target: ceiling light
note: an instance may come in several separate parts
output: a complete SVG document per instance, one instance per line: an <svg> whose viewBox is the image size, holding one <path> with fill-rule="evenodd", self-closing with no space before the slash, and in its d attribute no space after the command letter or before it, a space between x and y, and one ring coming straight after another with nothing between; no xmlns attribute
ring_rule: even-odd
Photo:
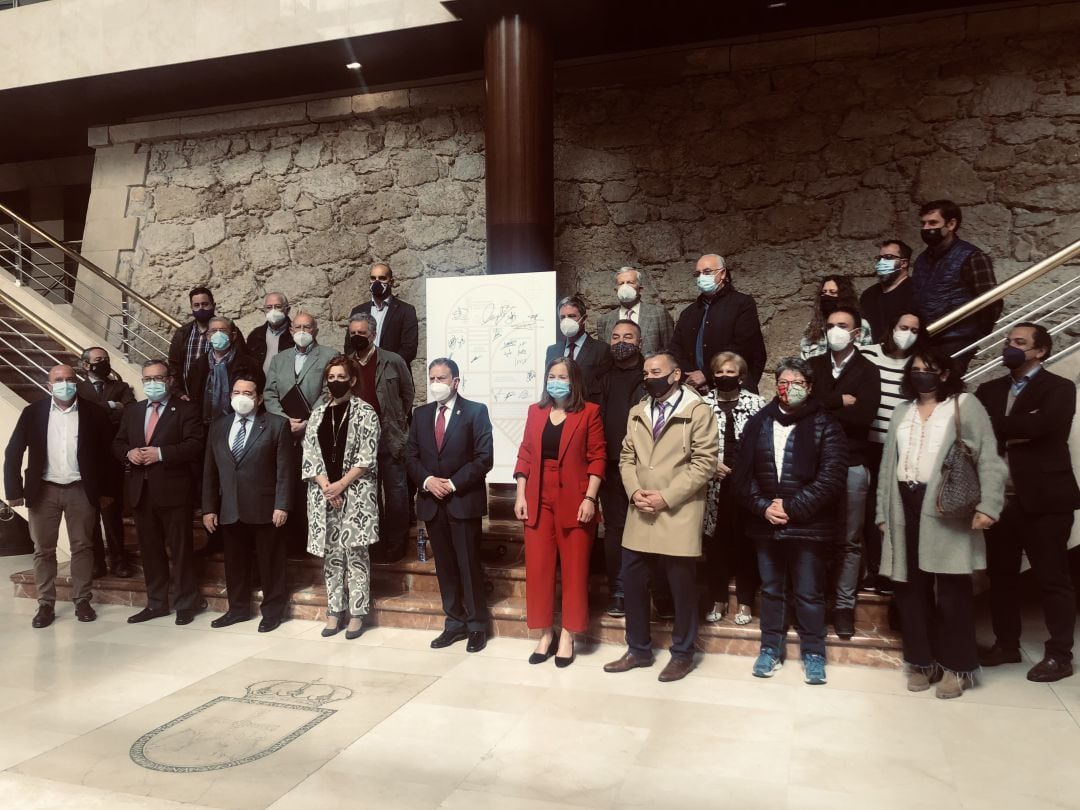
<svg viewBox="0 0 1080 810"><path fill-rule="evenodd" d="M351 62L346 64L346 68L350 70L362 70L362 64L358 62Z"/></svg>
<svg viewBox="0 0 1080 810"><path fill-rule="evenodd" d="M787 6L787 2L770 2L766 4L768 9L778 9L783 8Z"/></svg>

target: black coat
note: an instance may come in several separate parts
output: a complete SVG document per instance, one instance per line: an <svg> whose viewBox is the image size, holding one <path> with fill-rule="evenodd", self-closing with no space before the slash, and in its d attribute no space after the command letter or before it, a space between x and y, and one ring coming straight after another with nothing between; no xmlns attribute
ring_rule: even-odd
<svg viewBox="0 0 1080 810"><path fill-rule="evenodd" d="M209 353L202 355L191 368L188 377L188 391L191 403L195 405L204 424L209 425L219 414L206 413L204 406L205 391L210 372L208 356L213 352L212 348ZM235 346L235 352L228 369L230 379L242 371L252 373L265 384L265 377L262 370L262 364L249 355L243 342L238 342Z"/></svg>
<svg viewBox="0 0 1080 810"><path fill-rule="evenodd" d="M99 398L96 388L89 378L79 379L76 385L77 395L94 403L106 411L108 417L114 428L118 428L121 420L124 407L136 401L132 387L119 378L115 377L104 381L103 392ZM123 407L116 409L108 407L108 401L118 402Z"/></svg>
<svg viewBox="0 0 1080 810"><path fill-rule="evenodd" d="M769 414L763 414L761 428L756 442L744 441L740 449L738 467L751 470L749 485L739 496L744 506L750 513L746 522L746 530L751 537L832 542L835 536L839 501L846 488L848 463L846 437L840 424L824 409L804 418L813 420L814 442L816 457L815 474L808 478L800 478L796 473L793 447L798 424L792 430L784 453L783 468L778 479L774 457L773 430L774 420ZM764 513L773 500L780 498L790 521L785 526L774 526L765 519Z"/></svg>
<svg viewBox="0 0 1080 810"><path fill-rule="evenodd" d="M23 409L6 448L4 467L5 494L8 500L24 498L28 507L36 503L46 464L49 414L53 399L50 397L28 405ZM113 496L112 478L107 469L109 440L114 430L105 411L90 401L77 396L78 427L77 462L84 489L89 502L96 508L102 496ZM27 450L29 451L24 484L22 462Z"/></svg>
<svg viewBox="0 0 1080 810"><path fill-rule="evenodd" d="M587 334L585 339L575 354L575 360L582 372L587 400L599 405L601 400L606 377L613 365L613 361L608 344L599 341ZM555 358L564 356L567 344L564 338L546 348L545 364Z"/></svg>
<svg viewBox="0 0 1080 810"><path fill-rule="evenodd" d="M377 345L401 356L410 365L417 356L418 348L418 322L415 307L393 295L389 301L389 307L377 336ZM368 301L353 308L349 315L360 313L371 314L373 303ZM350 353L347 335L344 353Z"/></svg>
<svg viewBox="0 0 1080 810"><path fill-rule="evenodd" d="M849 467L865 465L869 431L878 411L881 397L880 369L856 349L854 354L844 366L839 377L833 379L831 353L817 356L809 361L814 373L814 396L841 423L848 440ZM844 394L853 395L856 400L855 405L845 406L842 399Z"/></svg>
<svg viewBox="0 0 1080 810"><path fill-rule="evenodd" d="M1012 378L1008 375L984 383L974 392L989 414L1001 451L1005 452L1017 498L1024 512L1041 513L1070 512L1080 507L1080 492L1074 475L1068 441L1076 404L1076 387L1072 382L1043 368L1034 376L1017 397L1009 416L1004 415Z"/></svg>
<svg viewBox="0 0 1080 810"><path fill-rule="evenodd" d="M125 493L126 504L136 507L144 494L151 498L152 505L165 507L194 506L197 486L201 478L201 466L203 459L204 431L199 410L195 405L174 395L167 401L148 445L160 448L162 461L148 466L132 466L126 457L130 449L148 446L145 439L145 423L148 400L140 401L125 408L120 428L112 443L112 455L124 465Z"/></svg>
<svg viewBox="0 0 1080 810"><path fill-rule="evenodd" d="M247 336L246 341L247 353L261 368L265 362L267 353L266 334L269 327L268 322L254 328ZM294 347L294 341L289 328L291 320L286 318L283 331L278 338L278 353Z"/></svg>
<svg viewBox="0 0 1080 810"><path fill-rule="evenodd" d="M252 525L271 523L274 510L290 511L294 506L291 501L292 473L294 451L289 419L262 410L252 416L247 441L238 461L233 456L228 439L236 415L220 416L211 423L207 437L202 489L202 512L216 514L223 526L238 522Z"/></svg>
<svg viewBox="0 0 1080 810"><path fill-rule="evenodd" d="M708 362L719 352L731 351L740 355L747 362L748 374L743 385L755 393L766 363L766 350L754 299L748 295L737 291L728 284L710 301L703 294L683 310L677 320L670 348L684 372L701 371L709 378ZM707 368L699 368L696 358L697 336L707 309L708 314L704 324L704 361Z"/></svg>
<svg viewBox="0 0 1080 810"><path fill-rule="evenodd" d="M168 358L169 372L173 380L174 390L180 394L190 395L192 389L191 378L195 371L196 365L194 363L185 376L183 372L184 363L186 358L187 345L192 329L196 328L196 321L192 320L180 327L174 334L170 342Z"/></svg>
<svg viewBox="0 0 1080 810"><path fill-rule="evenodd" d="M436 448L434 433L437 403L433 402L417 407L413 413L405 454L408 475L417 488L416 515L421 520L430 521L437 515L438 499L423 489L423 481L430 476L451 479L456 491L444 500L449 515L458 519L478 518L487 514L487 498L486 475L492 468L494 463L492 427L486 405L469 401L458 395L445 435L441 451Z"/></svg>

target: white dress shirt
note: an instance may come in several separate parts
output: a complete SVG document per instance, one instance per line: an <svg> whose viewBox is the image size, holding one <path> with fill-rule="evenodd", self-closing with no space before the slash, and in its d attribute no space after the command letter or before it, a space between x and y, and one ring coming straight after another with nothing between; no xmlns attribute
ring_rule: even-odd
<svg viewBox="0 0 1080 810"><path fill-rule="evenodd" d="M784 456L787 444L796 424L796 422L786 426L774 420L773 425L774 460L778 482L782 479Z"/></svg>
<svg viewBox="0 0 1080 810"><path fill-rule="evenodd" d="M681 402L683 391L681 384L664 400L665 406L664 415L665 423L670 420L675 410ZM650 406L651 425L655 427L659 412L658 403L662 400L657 400L653 399Z"/></svg>
<svg viewBox="0 0 1080 810"><path fill-rule="evenodd" d="M79 419L76 398L66 410L58 406L55 399L51 399L47 432L47 452L43 480L56 484L65 485L81 480L77 457L79 429Z"/></svg>
<svg viewBox="0 0 1080 810"><path fill-rule="evenodd" d="M386 296L381 305L378 300L372 298L372 305L370 313L376 322L376 333L374 343L377 347L381 345L381 340L383 333L383 326L389 307L390 300L393 296L391 294Z"/></svg>
<svg viewBox="0 0 1080 810"><path fill-rule="evenodd" d="M294 359L294 375L298 378L300 375L304 365L309 357L316 344L314 340L308 347L306 352L301 352L298 347Z"/></svg>
<svg viewBox="0 0 1080 810"><path fill-rule="evenodd" d="M937 403L929 418L923 421L918 412L917 401L913 402L908 412L897 428L897 450L898 454L897 479L902 482L913 481L927 483L938 465L947 429L954 418L954 411L957 406L957 398L951 397L945 402ZM966 399L966 393L959 396Z"/></svg>
<svg viewBox="0 0 1080 810"><path fill-rule="evenodd" d="M231 451L238 432L240 427L240 423L242 419L246 420L246 432L244 446L246 449L246 444L250 441L253 430L253 426L255 413L253 412L244 416L238 414L234 414L234 418L228 436L228 446Z"/></svg>
<svg viewBox="0 0 1080 810"><path fill-rule="evenodd" d="M574 357L573 359L578 360L580 357L581 350L587 336L587 333L583 330L579 336L572 341L568 340L564 348L563 357L569 357L569 350L571 345L575 346Z"/></svg>
<svg viewBox="0 0 1080 810"><path fill-rule="evenodd" d="M630 320L635 323L639 323L639 314L640 302L628 308L626 307L621 307L619 318L621 320Z"/></svg>

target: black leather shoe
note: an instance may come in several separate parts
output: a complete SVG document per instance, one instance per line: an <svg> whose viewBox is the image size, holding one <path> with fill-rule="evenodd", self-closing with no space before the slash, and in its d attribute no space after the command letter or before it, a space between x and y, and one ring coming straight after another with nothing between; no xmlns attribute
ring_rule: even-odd
<svg viewBox="0 0 1080 810"><path fill-rule="evenodd" d="M447 647L459 641L464 640L469 636L465 630L455 631L444 630L441 634L431 641L430 646L434 649L439 649Z"/></svg>
<svg viewBox="0 0 1080 810"><path fill-rule="evenodd" d="M108 576L109 571L105 561L95 562L92 571L92 579L100 579Z"/></svg>
<svg viewBox="0 0 1080 810"><path fill-rule="evenodd" d="M47 604L40 604L38 610L32 620L32 627L39 629L47 627L52 624L55 618L54 606Z"/></svg>
<svg viewBox="0 0 1080 810"><path fill-rule="evenodd" d="M175 624L181 626L191 624L195 615L195 610L191 609L179 609L176 611Z"/></svg>
<svg viewBox="0 0 1080 810"><path fill-rule="evenodd" d="M607 615L618 618L625 617L625 601L623 596L613 596L607 610Z"/></svg>
<svg viewBox="0 0 1080 810"><path fill-rule="evenodd" d="M555 632L546 652L547 653L539 653L535 652L530 655L527 663L534 665L545 662L555 654L558 648L559 638L559 634Z"/></svg>
<svg viewBox="0 0 1080 810"><path fill-rule="evenodd" d="M118 578L130 578L133 574L131 564L127 557L121 557L110 563L110 568L112 575Z"/></svg>
<svg viewBox="0 0 1080 810"><path fill-rule="evenodd" d="M360 622L359 627L354 630L349 628L346 624L345 639L348 640L353 640L361 636L364 633L363 616L351 616L349 624L351 624L353 620L357 620Z"/></svg>
<svg viewBox="0 0 1080 810"><path fill-rule="evenodd" d="M839 608L835 610L834 621L834 628L837 635L840 639L847 640L851 639L855 633L854 616L854 610L849 608Z"/></svg>
<svg viewBox="0 0 1080 810"><path fill-rule="evenodd" d="M250 619L250 615L228 611L211 622L211 627L216 628L221 628L230 626L234 624L246 621Z"/></svg>
<svg viewBox="0 0 1080 810"><path fill-rule="evenodd" d="M1047 655L1027 673L1027 679L1034 682L1047 683L1054 682L1073 675L1073 669L1071 661Z"/></svg>
<svg viewBox="0 0 1080 810"><path fill-rule="evenodd" d="M567 657L561 657L556 655L554 660L556 667L563 668L568 667L574 660L576 656L573 639L571 639L571 654Z"/></svg>
<svg viewBox="0 0 1080 810"><path fill-rule="evenodd" d="M145 622L154 619L166 616L170 613L168 609L158 609L144 608L144 609L128 618L126 622L134 624Z"/></svg>
<svg viewBox="0 0 1080 810"><path fill-rule="evenodd" d="M466 649L467 653L475 653L481 651L486 647L487 635L485 631L472 631L468 633L468 641Z"/></svg>
<svg viewBox="0 0 1080 810"><path fill-rule="evenodd" d="M279 627L282 621L280 617L263 617L258 626L258 632L263 633L271 632Z"/></svg>
<svg viewBox="0 0 1080 810"><path fill-rule="evenodd" d="M978 659L981 666L988 667L993 667L1005 664L1020 663L1022 659L1019 649L1007 648L1002 647L995 643L990 648L980 647L978 651Z"/></svg>
<svg viewBox="0 0 1080 810"><path fill-rule="evenodd" d="M80 622L93 622L98 616L88 600L81 600L75 603L75 615Z"/></svg>

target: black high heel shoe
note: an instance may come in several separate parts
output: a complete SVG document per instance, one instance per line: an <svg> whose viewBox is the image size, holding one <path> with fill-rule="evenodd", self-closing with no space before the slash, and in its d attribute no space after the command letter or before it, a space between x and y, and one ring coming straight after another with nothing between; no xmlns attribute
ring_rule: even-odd
<svg viewBox="0 0 1080 810"><path fill-rule="evenodd" d="M554 633L546 653L532 653L528 659L528 663L533 665L543 663L553 656L556 652L558 648L559 637L559 633Z"/></svg>
<svg viewBox="0 0 1080 810"><path fill-rule="evenodd" d="M574 660L576 654L574 646L574 640L571 636L571 655L568 657L561 657L556 655L554 660L557 667L562 668L568 667Z"/></svg>
<svg viewBox="0 0 1080 810"><path fill-rule="evenodd" d="M345 616L348 615L346 611L342 611L335 614L337 618L337 624L333 629L324 627L321 632L321 637L331 637L341 632L345 627Z"/></svg>

